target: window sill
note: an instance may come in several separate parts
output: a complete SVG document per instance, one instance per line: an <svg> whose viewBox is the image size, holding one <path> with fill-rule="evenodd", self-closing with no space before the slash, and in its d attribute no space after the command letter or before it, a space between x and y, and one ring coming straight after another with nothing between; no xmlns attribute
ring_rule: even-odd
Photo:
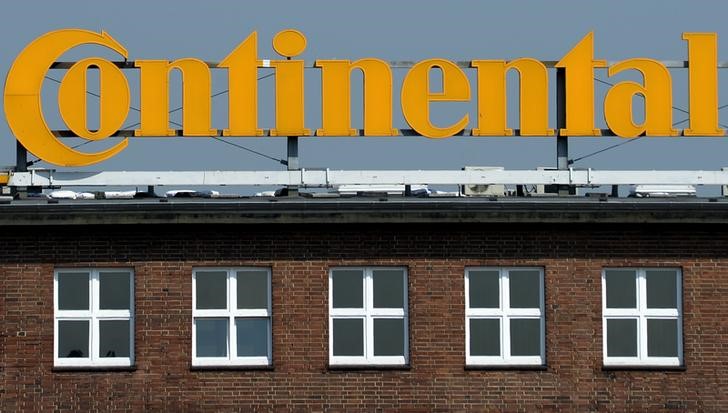
<svg viewBox="0 0 728 413"><path fill-rule="evenodd" d="M136 364L131 366L56 366L52 367L52 372L133 372L137 370Z"/></svg>
<svg viewBox="0 0 728 413"><path fill-rule="evenodd" d="M274 371L274 366L272 365L208 365L192 365L190 367L190 371L254 371Z"/></svg>
<svg viewBox="0 0 728 413"><path fill-rule="evenodd" d="M411 370L411 365L407 364L403 365L393 365L371 364L328 364L327 369L333 371L364 371L369 370L374 371L397 370L404 371Z"/></svg>
<svg viewBox="0 0 728 413"><path fill-rule="evenodd" d="M684 365L680 366L660 365L603 365L602 368L603 371L686 371L687 367Z"/></svg>
<svg viewBox="0 0 728 413"><path fill-rule="evenodd" d="M465 365L464 370L469 371L490 370L499 371L547 371L548 369L547 365L507 365Z"/></svg>

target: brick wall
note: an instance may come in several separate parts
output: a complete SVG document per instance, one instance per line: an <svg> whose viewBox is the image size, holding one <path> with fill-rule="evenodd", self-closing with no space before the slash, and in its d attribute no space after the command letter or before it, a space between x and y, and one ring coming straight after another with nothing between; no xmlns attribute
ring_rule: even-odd
<svg viewBox="0 0 728 413"><path fill-rule="evenodd" d="M129 411L448 411L728 411L728 226L632 225L400 225L184 226L121 226L117 227L17 228L0 235L0 411ZM681 266L683 274L684 371L606 371L602 369L601 269L607 266ZM191 371L191 273L194 266L267 266L272 268L273 306L273 371ZM53 269L71 267L121 266L135 269L135 371L53 372ZM349 265L405 265L409 271L410 368L406 370L328 370L328 268ZM464 267L478 265L507 266L538 266L545 267L546 371L464 369Z"/></svg>

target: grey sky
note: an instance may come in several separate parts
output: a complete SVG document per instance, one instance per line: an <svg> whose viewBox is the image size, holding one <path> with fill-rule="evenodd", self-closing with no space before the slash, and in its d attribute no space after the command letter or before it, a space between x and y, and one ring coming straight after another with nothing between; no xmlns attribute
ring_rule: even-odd
<svg viewBox="0 0 728 413"><path fill-rule="evenodd" d="M728 60L728 32L725 28L728 5L725 1L311 1L101 1L26 1L6 1L0 19L0 70L5 76L15 56L33 39L53 29L78 27L97 31L106 30L129 50L130 59L171 59L190 56L218 62L252 31L258 31L260 58L277 58L270 45L274 33L289 27L304 32L309 45L301 57L309 62L315 59L377 57L386 60L416 60L438 57L454 60L509 59L524 56L556 61L590 30L595 32L595 57L610 60L643 57L666 60L686 59L686 45L680 34L686 31L718 32L720 60ZM554 138L452 138L435 141L420 137L360 138L307 138L301 140L301 166L340 169L458 169L465 165L500 165L512 170L555 165ZM132 139L126 151L108 161L85 169L101 170L282 169L281 165L210 139L198 138ZM580 162L577 166L604 169L717 169L728 164L728 137L718 138L645 138ZM320 126L320 95L319 70L306 71L306 118L310 128ZM285 138L230 138L237 143L277 157L285 157ZM260 80L260 127L273 126L273 78ZM570 151L573 158L622 141L618 138L571 138ZM475 99L469 104L438 104L433 110L435 120L442 123L459 118L464 110L470 112L473 127ZM0 165L14 164L15 145L6 123L0 121ZM53 129L65 129L55 113L56 84L47 81L43 89L46 113ZM674 105L687 110L687 71L673 71ZM213 100L215 128L225 127L227 98L223 95ZM517 127L516 76L510 75L509 127ZM98 55L115 57L91 46L68 54L67 59ZM226 89L224 72L217 69L213 82L213 93ZM397 98L394 107L395 127L405 128ZM134 101L138 100L135 73L128 71ZM361 106L353 106L355 127L361 127ZM109 143L95 142L80 149L95 152ZM406 71L395 70L395 95ZM595 83L597 100L602 99L607 87ZM728 103L726 86L720 88L721 103ZM603 125L601 103L597 105L597 122ZM138 121L138 114L130 111L129 124ZM180 103L177 91L172 95L172 107ZM50 75L60 80L64 72L51 70ZM723 70L719 79L726 84L728 70ZM728 108L721 114L723 123L728 123ZM682 120L684 115L676 111L673 120ZM170 118L180 122L181 112ZM354 87L355 102L361 96ZM596 74L607 80L605 71Z"/></svg>

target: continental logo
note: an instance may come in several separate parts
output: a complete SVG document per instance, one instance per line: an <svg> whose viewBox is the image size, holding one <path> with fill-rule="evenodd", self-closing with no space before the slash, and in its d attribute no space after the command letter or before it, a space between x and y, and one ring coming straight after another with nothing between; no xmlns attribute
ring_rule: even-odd
<svg viewBox="0 0 728 413"><path fill-rule="evenodd" d="M374 58L355 60L315 60L315 67L321 70L322 127L313 131L304 124L304 60L294 59L306 49L306 37L296 30L283 30L273 38L273 49L282 57L276 60L260 60L257 51L257 33L253 32L219 63L212 65L195 58L169 60L135 60L133 67L139 70L140 127L134 130L134 137L175 136L178 132L169 128L169 75L172 70L179 70L182 76L183 114L182 135L190 137L217 136L220 132L211 125L211 69L227 70L229 92L227 128L221 131L222 136L266 136L258 124L258 68L269 67L275 71L275 123L268 136L356 136L359 132L351 126L350 94L352 70L361 70L364 80L363 135L368 136L395 136L399 131L393 127L393 70L387 62ZM717 34L713 33L684 33L688 54L690 124L683 132L672 127L672 81L670 72L660 61L644 58L627 59L608 66L605 60L594 59L593 34L589 32L555 66L565 72L566 127L558 132L566 136L598 136L602 133L595 127L594 68L606 68L610 77L629 70L642 75L642 82L620 81L610 88L604 99L604 119L613 133L624 138L640 136L723 136L726 132L718 126ZM515 60L472 60L469 65L476 71L477 83L472 85L459 65L444 59L427 59L414 64L408 71L401 86L401 111L411 128L427 138L448 138L472 124L472 136L511 136L515 133L506 124L506 74L514 69L520 77L520 136L555 136L557 131L549 127L549 72L543 62L530 58L520 58ZM4 104L7 121L16 138L31 152L45 161L61 166L80 166L94 164L114 156L128 146L128 137L100 153L84 153L68 147L53 134L42 114L41 86L49 68L61 55L78 46L89 44L102 45L127 60L127 49L108 34L76 29L65 29L48 33L31 42L16 58L7 76L4 92ZM58 91L58 111L69 129L78 136L90 140L102 140L117 133L128 115L130 99L129 82L119 66L104 58L90 57L75 62L65 73ZM477 98L477 118L472 120L467 112L451 125L434 125L430 117L430 102L462 102ZM89 69L98 70L100 87L99 127L95 131L88 128L86 101L86 77ZM644 115L641 124L633 121L633 97L637 95L644 96ZM430 74L435 67L441 71L442 89L430 91Z"/></svg>

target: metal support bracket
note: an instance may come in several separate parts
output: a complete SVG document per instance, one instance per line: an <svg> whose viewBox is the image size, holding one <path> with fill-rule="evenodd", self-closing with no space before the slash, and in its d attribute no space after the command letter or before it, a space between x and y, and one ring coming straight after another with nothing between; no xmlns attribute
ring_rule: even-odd
<svg viewBox="0 0 728 413"><path fill-rule="evenodd" d="M288 136L287 141L287 170L292 171L299 170L299 165L298 136ZM287 185L287 195L291 197L298 197L298 186L294 185ZM301 182L303 182L303 171L301 171Z"/></svg>

